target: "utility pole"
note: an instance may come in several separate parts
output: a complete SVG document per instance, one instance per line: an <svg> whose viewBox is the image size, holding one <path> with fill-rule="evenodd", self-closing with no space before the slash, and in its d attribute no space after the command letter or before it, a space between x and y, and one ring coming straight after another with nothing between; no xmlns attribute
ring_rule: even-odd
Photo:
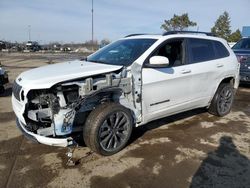
<svg viewBox="0 0 250 188"><path fill-rule="evenodd" d="M29 41L31 41L31 25L28 25L28 31Z"/></svg>
<svg viewBox="0 0 250 188"><path fill-rule="evenodd" d="M92 41L91 39L92 43L92 51L94 51L94 18L93 14L94 14L93 4L93 0L92 1L92 10L91 8L92 16Z"/></svg>

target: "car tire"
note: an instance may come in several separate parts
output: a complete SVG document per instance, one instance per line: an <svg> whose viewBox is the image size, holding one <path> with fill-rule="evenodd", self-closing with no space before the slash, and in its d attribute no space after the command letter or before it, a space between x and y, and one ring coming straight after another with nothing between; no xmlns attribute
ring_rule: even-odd
<svg viewBox="0 0 250 188"><path fill-rule="evenodd" d="M113 103L107 103L99 106L90 113L85 123L83 131L83 136L85 144L92 150L97 153L101 155L106 155L104 156L112 155L118 152L125 147L131 135L133 124L132 116L130 110L119 104Z"/></svg>
<svg viewBox="0 0 250 188"><path fill-rule="evenodd" d="M209 113L221 117L227 115L231 110L234 98L234 90L232 85L228 83L221 83L218 88L214 96L208 109Z"/></svg>

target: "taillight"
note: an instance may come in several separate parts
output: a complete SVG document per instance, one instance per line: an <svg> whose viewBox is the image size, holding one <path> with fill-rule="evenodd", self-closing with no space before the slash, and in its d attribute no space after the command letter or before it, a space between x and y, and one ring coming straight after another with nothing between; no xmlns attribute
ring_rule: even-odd
<svg viewBox="0 0 250 188"><path fill-rule="evenodd" d="M247 60L247 56L241 55L237 55L237 59L239 63L245 63Z"/></svg>

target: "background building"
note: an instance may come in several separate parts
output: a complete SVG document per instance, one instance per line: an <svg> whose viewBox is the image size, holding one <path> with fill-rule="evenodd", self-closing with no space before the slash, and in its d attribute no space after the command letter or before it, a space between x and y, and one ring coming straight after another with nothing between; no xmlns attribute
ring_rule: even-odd
<svg viewBox="0 0 250 188"><path fill-rule="evenodd" d="M243 26L242 33L242 37L250 37L250 26Z"/></svg>

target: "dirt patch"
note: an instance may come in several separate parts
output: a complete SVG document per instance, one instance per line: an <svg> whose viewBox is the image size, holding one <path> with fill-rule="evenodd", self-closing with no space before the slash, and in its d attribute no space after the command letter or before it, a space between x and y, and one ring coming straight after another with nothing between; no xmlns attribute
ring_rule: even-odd
<svg viewBox="0 0 250 188"><path fill-rule="evenodd" d="M46 185L56 177L62 165L62 160L59 158L55 158L51 160L50 164L46 164L44 156L49 155L55 155L58 153L63 152L64 149L60 148L46 146L29 142L22 136L0 142L1 148L0 159L0 167L4 169L4 171L0 171L0 187L46 187Z"/></svg>
<svg viewBox="0 0 250 188"><path fill-rule="evenodd" d="M236 147L230 154L234 155L233 159L229 159L219 156L224 152L227 156L227 145L221 145L220 141L214 139L213 135L221 133L220 137L223 141L224 135L228 134L233 136L237 141L237 145L240 146L239 142L247 142L243 139L247 137L241 135L245 133L249 135L249 118L246 112L246 105L234 106L233 113L225 118L225 123L222 122L220 118L210 115L206 112L197 110L186 113L196 115L186 118L186 115L180 114L159 120L157 124L153 122L135 131L137 138L132 142L141 146L126 153L122 158L130 157L131 158L143 158L142 162L136 167L132 167L112 177L95 176L91 178L91 187L111 187L115 185L115 187L168 187L173 188L190 187L201 187L200 182L203 182L215 173L216 169L207 169L206 175L201 175L202 167L204 163L209 165L211 156L219 158L219 162L215 164L221 165L221 171L232 175L238 176L233 180L238 180L242 179L243 183L233 183L238 187L248 187L249 180L247 180L249 168L248 161L245 156L240 154L240 152L250 152ZM231 181L225 184L227 178L223 178L223 174L216 174L220 177L218 181L211 180L205 183L211 187L219 183L219 185L230 185ZM166 142L150 142L150 140L155 140L165 137ZM241 159L246 166L237 165L236 158ZM166 128L158 128L159 126L169 124ZM234 113L236 111L240 111L243 113ZM232 166L224 164L232 163ZM246 175L241 173L247 171ZM153 129L149 126L153 125ZM237 170L236 174L233 172Z"/></svg>
<svg viewBox="0 0 250 188"><path fill-rule="evenodd" d="M14 120L15 120L15 115L13 111L11 112L0 112L0 122L3 123L8 122Z"/></svg>
<svg viewBox="0 0 250 188"><path fill-rule="evenodd" d="M192 182L190 188L205 187L203 188L218 187L250 187L250 160L245 156L240 153L237 149L231 137L223 136L220 140L220 145L215 151L208 153L207 159L206 157L193 177Z"/></svg>
<svg viewBox="0 0 250 188"><path fill-rule="evenodd" d="M138 167L132 167L119 174L116 175L110 178L105 177L97 176L91 178L91 187L113 187L115 184L115 187L178 187L187 187L188 183L184 180L189 177L189 172L184 169L195 170L196 164L192 162L179 164L175 164L173 157L178 153L176 150L177 144L169 144L167 143L165 144L143 145L143 146L135 150L128 153L127 156L134 158L143 158L143 160ZM176 176L177 173L180 176Z"/></svg>
<svg viewBox="0 0 250 188"><path fill-rule="evenodd" d="M236 97L235 96L234 107L234 111L242 111L249 116L250 116L250 102L249 104L250 98L250 92L247 90L248 91L242 90L239 92L238 90Z"/></svg>

